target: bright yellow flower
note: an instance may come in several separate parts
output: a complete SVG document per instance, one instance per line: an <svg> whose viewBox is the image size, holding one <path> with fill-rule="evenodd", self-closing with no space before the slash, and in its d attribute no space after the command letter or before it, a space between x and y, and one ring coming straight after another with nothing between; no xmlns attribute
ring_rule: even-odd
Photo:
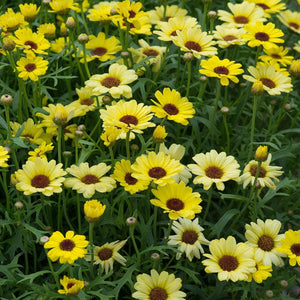
<svg viewBox="0 0 300 300"><path fill-rule="evenodd" d="M249 2L255 3L256 5L256 6L260 7L264 10L265 14L266 17L269 18L271 17L271 14L276 14L280 12L281 11L286 9L286 5L280 0L246 0Z"/></svg>
<svg viewBox="0 0 300 300"><path fill-rule="evenodd" d="M1 15L0 16L0 25L3 29L5 31L11 32L15 31L19 28L23 27L28 24L25 20L24 16L19 12L15 13L12 8L8 8L6 12Z"/></svg>
<svg viewBox="0 0 300 300"><path fill-rule="evenodd" d="M33 161L38 157L47 159L47 155L46 157L45 153L50 151L54 149L54 147L51 142L51 144L46 144L46 143L44 140L41 145L33 150L28 152L28 156L29 155L31 156L27 159L30 161Z"/></svg>
<svg viewBox="0 0 300 300"><path fill-rule="evenodd" d="M114 126L110 126L106 127L104 132L102 133L100 137L103 141L105 146L112 146L114 145L116 141L119 137L122 131L122 130Z"/></svg>
<svg viewBox="0 0 300 300"><path fill-rule="evenodd" d="M3 146L0 146L0 167L8 167L7 161L9 158L8 151L6 150L5 149Z"/></svg>
<svg viewBox="0 0 300 300"><path fill-rule="evenodd" d="M281 46L274 45L274 46L268 49L264 49L264 51L266 55L258 56L260 57L258 58L267 63L273 64L277 64L278 66L278 63L285 67L288 65L290 65L293 59L293 56L287 56L288 50Z"/></svg>
<svg viewBox="0 0 300 300"><path fill-rule="evenodd" d="M148 11L149 17L152 25L153 24L162 24L159 22L168 22L171 18L175 18L180 17L178 18L184 17L187 15L188 11L185 9L181 8L176 5L165 5L167 6L160 5L162 6L157 6L152 10Z"/></svg>
<svg viewBox="0 0 300 300"><path fill-rule="evenodd" d="M50 236L49 241L44 244L44 248L47 249L53 248L47 252L47 256L54 262L59 259L59 264L63 264L67 263L72 264L79 258L83 258L87 252L86 248L89 243L84 235L75 235L73 231L67 231L66 236L65 237L61 232L57 231Z"/></svg>
<svg viewBox="0 0 300 300"><path fill-rule="evenodd" d="M259 146L256 151L255 154L255 159L256 161L260 161L262 162L267 160L268 156L268 146Z"/></svg>
<svg viewBox="0 0 300 300"><path fill-rule="evenodd" d="M104 24L107 24L111 22L112 16L111 12L112 10L115 6L117 2L113 1L110 2L106 1L102 1L95 5L94 5L92 9L89 9L88 13L88 19L93 22L100 22Z"/></svg>
<svg viewBox="0 0 300 300"><path fill-rule="evenodd" d="M84 205L84 209L85 217L88 222L96 222L103 214L106 208L106 205L101 204L101 202L97 200L88 200L90 201L86 201Z"/></svg>
<svg viewBox="0 0 300 300"><path fill-rule="evenodd" d="M49 4L52 10L48 10L50 11L48 12L55 13L63 15L68 14L70 9L75 9L74 0L52 0Z"/></svg>
<svg viewBox="0 0 300 300"><path fill-rule="evenodd" d="M154 142L159 143L163 143L165 139L168 134L165 129L165 126L158 125L155 129L152 136Z"/></svg>
<svg viewBox="0 0 300 300"><path fill-rule="evenodd" d="M249 273L247 281L250 282L253 280L257 283L263 283L261 282L265 280L273 275L271 273L273 270L271 265L265 265L260 261L255 260L255 258L254 258L256 265L255 264L256 271L253 273Z"/></svg>
<svg viewBox="0 0 300 300"><path fill-rule="evenodd" d="M63 287L63 289L59 289L57 293L71 296L76 296L81 289L83 289L84 285L84 281L78 280L74 278L68 278L68 277L64 275L63 279L60 279L60 283Z"/></svg>
<svg viewBox="0 0 300 300"><path fill-rule="evenodd" d="M299 34L300 34L300 12L288 10L281 12L278 16L279 20L286 26L293 31Z"/></svg>
<svg viewBox="0 0 300 300"><path fill-rule="evenodd" d="M38 13L40 9L41 8L36 6L38 5L34 4L30 3L31 4L26 3L24 4L20 4L19 6L20 10L26 21L31 22L35 20L36 16Z"/></svg>
<svg viewBox="0 0 300 300"><path fill-rule="evenodd" d="M217 25L215 28L214 35L213 35L215 40L217 40L218 47L225 48L232 46L241 45L243 45L247 42L240 36L246 31L242 28L237 28L232 25L233 24L228 24L224 23L223 25Z"/></svg>

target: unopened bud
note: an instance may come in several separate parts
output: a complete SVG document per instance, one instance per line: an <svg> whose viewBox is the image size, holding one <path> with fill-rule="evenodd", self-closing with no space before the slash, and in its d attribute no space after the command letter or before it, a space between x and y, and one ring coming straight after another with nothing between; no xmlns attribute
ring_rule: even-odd
<svg viewBox="0 0 300 300"><path fill-rule="evenodd" d="M83 33L79 35L78 38L78 42L82 44L86 44L89 40L89 36L87 34Z"/></svg>
<svg viewBox="0 0 300 300"><path fill-rule="evenodd" d="M242 83L241 81L240 86L244 88L247 87L247 83L243 82Z"/></svg>
<svg viewBox="0 0 300 300"><path fill-rule="evenodd" d="M251 88L251 93L255 95L260 95L264 93L263 85L262 81L258 80L256 80L253 84Z"/></svg>
<svg viewBox="0 0 300 300"><path fill-rule="evenodd" d="M80 124L77 129L77 130L84 131L85 129L85 125L84 124Z"/></svg>
<svg viewBox="0 0 300 300"><path fill-rule="evenodd" d="M270 104L272 105L276 105L277 101L276 103L276 100L272 99L274 100L270 100Z"/></svg>
<svg viewBox="0 0 300 300"><path fill-rule="evenodd" d="M273 291L271 290L267 290L266 293L265 293L268 298L272 298L274 295Z"/></svg>
<svg viewBox="0 0 300 300"><path fill-rule="evenodd" d="M220 110L222 114L228 114L230 111L231 110L227 107L225 106L220 109Z"/></svg>
<svg viewBox="0 0 300 300"><path fill-rule="evenodd" d="M49 241L49 237L47 236L42 236L39 241L40 244L43 245L47 242Z"/></svg>
<svg viewBox="0 0 300 300"><path fill-rule="evenodd" d="M8 51L10 51L14 50L15 46L15 43L12 37L10 36L3 38L3 48Z"/></svg>
<svg viewBox="0 0 300 300"><path fill-rule="evenodd" d="M15 204L16 209L20 210L21 209L25 206L24 205L21 201L17 201Z"/></svg>
<svg viewBox="0 0 300 300"><path fill-rule="evenodd" d="M107 95L106 95L104 96L103 96L102 100L105 105L108 104L110 104L111 100L111 97Z"/></svg>
<svg viewBox="0 0 300 300"><path fill-rule="evenodd" d="M113 15L117 14L117 12L115 8L112 8L110 12L111 15Z"/></svg>
<svg viewBox="0 0 300 300"><path fill-rule="evenodd" d="M287 103L287 105L286 103L284 107L285 109L286 110L288 111L291 110L292 107L291 104Z"/></svg>
<svg viewBox="0 0 300 300"><path fill-rule="evenodd" d="M153 133L153 141L157 143L163 143L167 135L168 135L165 129L165 126L158 125L155 129Z"/></svg>
<svg viewBox="0 0 300 300"><path fill-rule="evenodd" d="M13 101L13 97L12 96L8 94L5 94L1 96L0 101L3 105L7 105L7 106L11 105Z"/></svg>
<svg viewBox="0 0 300 300"><path fill-rule="evenodd" d="M47 231L51 231L52 229L52 227L48 225L46 226L45 227L46 232Z"/></svg>
<svg viewBox="0 0 300 300"><path fill-rule="evenodd" d="M287 214L288 212L288 215L293 215L294 213L294 211L292 210L288 210Z"/></svg>
<svg viewBox="0 0 300 300"><path fill-rule="evenodd" d="M63 154L64 157L71 157L72 156L72 152L70 151L64 151Z"/></svg>
<svg viewBox="0 0 300 300"><path fill-rule="evenodd" d="M45 5L48 5L52 0L44 0L41 2Z"/></svg>
<svg viewBox="0 0 300 300"><path fill-rule="evenodd" d="M68 17L66 21L66 27L70 29L72 29L76 27L76 22L74 18L72 17Z"/></svg>
<svg viewBox="0 0 300 300"><path fill-rule="evenodd" d="M285 288L288 287L288 282L285 280L281 280L280 283L281 286Z"/></svg>
<svg viewBox="0 0 300 300"><path fill-rule="evenodd" d="M132 144L130 148L131 148L131 150L135 152L139 150L139 146L136 144Z"/></svg>
<svg viewBox="0 0 300 300"><path fill-rule="evenodd" d="M130 217L126 219L126 224L129 226L135 226L137 223L137 219L134 217Z"/></svg>
<svg viewBox="0 0 300 300"><path fill-rule="evenodd" d="M83 135L83 131L77 130L76 129L75 134L76 136L81 137Z"/></svg>
<svg viewBox="0 0 300 300"><path fill-rule="evenodd" d="M266 146L259 146L256 151L254 156L256 161L258 161L263 162L267 160L268 154L268 147Z"/></svg>
<svg viewBox="0 0 300 300"><path fill-rule="evenodd" d="M293 60L289 68L289 73L292 75L298 77L296 76L300 76L300 59L296 60Z"/></svg>
<svg viewBox="0 0 300 300"><path fill-rule="evenodd" d="M87 287L91 284L87 281L84 281L84 286Z"/></svg>
<svg viewBox="0 0 300 300"><path fill-rule="evenodd" d="M59 104L55 107L55 111L53 121L56 125L61 126L66 124L67 122L68 117L68 113L64 106L60 104Z"/></svg>
<svg viewBox="0 0 300 300"><path fill-rule="evenodd" d="M160 254L155 252L156 253L152 253L151 255L151 259L152 261L156 261L160 260Z"/></svg>
<svg viewBox="0 0 300 300"><path fill-rule="evenodd" d="M130 54L129 53L128 51L122 51L121 53L121 57L126 58L128 58Z"/></svg>
<svg viewBox="0 0 300 300"><path fill-rule="evenodd" d="M214 19L217 18L217 12L215 11L209 11L207 14L207 15L210 19Z"/></svg>
<svg viewBox="0 0 300 300"><path fill-rule="evenodd" d="M194 56L191 52L188 52L183 55L183 60L187 62L189 62L193 60Z"/></svg>
<svg viewBox="0 0 300 300"><path fill-rule="evenodd" d="M4 149L6 151L9 153L11 152L11 148L7 146L5 146Z"/></svg>
<svg viewBox="0 0 300 300"><path fill-rule="evenodd" d="M203 82L206 82L208 78L205 76L200 76L199 80Z"/></svg>

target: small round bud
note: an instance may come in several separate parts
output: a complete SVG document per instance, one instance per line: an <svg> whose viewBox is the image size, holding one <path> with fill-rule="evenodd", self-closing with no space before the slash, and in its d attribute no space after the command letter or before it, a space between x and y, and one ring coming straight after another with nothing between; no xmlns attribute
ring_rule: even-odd
<svg viewBox="0 0 300 300"><path fill-rule="evenodd" d="M105 105L110 104L112 99L111 98L110 96L106 95L104 96L103 96L102 100Z"/></svg>
<svg viewBox="0 0 300 300"><path fill-rule="evenodd" d="M72 152L70 151L64 151L63 154L64 157L71 157L72 156Z"/></svg>
<svg viewBox="0 0 300 300"><path fill-rule="evenodd" d="M15 174L11 174L10 180L10 184L13 186L17 186L16 185L18 182L17 178L16 180L16 175Z"/></svg>
<svg viewBox="0 0 300 300"><path fill-rule="evenodd" d="M270 100L270 104L272 105L276 105L277 101L276 103L276 100L272 99L274 100Z"/></svg>
<svg viewBox="0 0 300 300"><path fill-rule="evenodd" d="M83 131L80 130L76 130L75 133L76 136L81 137L83 135Z"/></svg>
<svg viewBox="0 0 300 300"><path fill-rule="evenodd" d="M45 5L48 5L52 0L44 0L41 2Z"/></svg>
<svg viewBox="0 0 300 300"><path fill-rule="evenodd" d="M287 214L288 212L288 215L293 215L294 213L294 211L292 210L288 210Z"/></svg>
<svg viewBox="0 0 300 300"><path fill-rule="evenodd" d="M268 154L268 147L266 146L259 146L256 151L254 156L256 161L258 161L263 162L267 160Z"/></svg>
<svg viewBox="0 0 300 300"><path fill-rule="evenodd" d="M10 36L3 38L3 48L8 51L10 51L14 50L15 46L15 43L12 37Z"/></svg>
<svg viewBox="0 0 300 300"><path fill-rule="evenodd" d="M199 80L203 82L206 82L208 78L207 77L203 75L204 76L200 76Z"/></svg>
<svg viewBox="0 0 300 300"><path fill-rule="evenodd" d="M184 61L189 62L193 60L194 56L192 53L188 52L183 55L183 59Z"/></svg>
<svg viewBox="0 0 300 300"><path fill-rule="evenodd" d="M49 226L45 226L45 230L47 231L51 231L52 229L52 227L48 225Z"/></svg>
<svg viewBox="0 0 300 300"><path fill-rule="evenodd" d="M55 111L53 121L56 125L61 126L66 124L68 120L68 113L66 109L63 105L59 104L55 107Z"/></svg>
<svg viewBox="0 0 300 300"><path fill-rule="evenodd" d="M281 280L280 283L280 285L284 288L288 287L288 282L285 280Z"/></svg>
<svg viewBox="0 0 300 300"><path fill-rule="evenodd" d="M220 109L220 110L222 114L228 114L230 111L231 110L227 107L225 106Z"/></svg>
<svg viewBox="0 0 300 300"><path fill-rule="evenodd" d="M207 15L210 19L214 19L217 18L217 12L215 11L209 11L207 14Z"/></svg>
<svg viewBox="0 0 300 300"><path fill-rule="evenodd" d="M294 76L296 76L294 77L300 76L300 59L296 60L293 60L289 68L289 73Z"/></svg>
<svg viewBox="0 0 300 300"><path fill-rule="evenodd" d="M167 133L165 129L165 126L158 125L155 129L153 133L153 141L157 143L163 143L168 134Z"/></svg>
<svg viewBox="0 0 300 300"><path fill-rule="evenodd" d="M20 210L21 209L25 206L24 205L21 201L17 201L15 204L16 209Z"/></svg>
<svg viewBox="0 0 300 300"><path fill-rule="evenodd" d="M130 55L131 54L127 51L122 51L121 53L121 57L126 58L128 58Z"/></svg>
<svg viewBox="0 0 300 300"><path fill-rule="evenodd" d="M126 219L126 225L131 226L135 226L137 223L137 219L134 217L130 217Z"/></svg>
<svg viewBox="0 0 300 300"><path fill-rule="evenodd" d="M131 150L136 152L137 151L139 150L139 146L136 144L132 144L130 148L131 148Z"/></svg>
<svg viewBox="0 0 300 300"><path fill-rule="evenodd" d="M49 241L49 237L47 236L42 236L39 241L40 244L43 245L47 242Z"/></svg>
<svg viewBox="0 0 300 300"><path fill-rule="evenodd" d="M87 287L91 284L87 281L84 281L84 286Z"/></svg>
<svg viewBox="0 0 300 300"><path fill-rule="evenodd" d="M151 254L151 259L152 261L156 261L160 260L160 254L156 252Z"/></svg>
<svg viewBox="0 0 300 300"><path fill-rule="evenodd" d="M247 87L247 83L243 82L242 83L241 81L240 86L244 88Z"/></svg>
<svg viewBox="0 0 300 300"><path fill-rule="evenodd" d="M9 153L11 152L11 148L7 146L5 146L4 149L6 151Z"/></svg>
<svg viewBox="0 0 300 300"><path fill-rule="evenodd" d="M78 38L78 42L82 44L86 44L89 40L89 36L87 34L83 33L79 35Z"/></svg>
<svg viewBox="0 0 300 300"><path fill-rule="evenodd" d="M8 106L12 104L13 100L13 97L12 96L8 94L5 94L1 96L0 101L3 105L8 105Z"/></svg>
<svg viewBox="0 0 300 300"><path fill-rule="evenodd" d="M111 15L113 15L117 14L117 12L115 8L112 8L110 12Z"/></svg>
<svg viewBox="0 0 300 300"><path fill-rule="evenodd" d="M80 124L77 129L77 130L84 131L85 129L85 125L84 124Z"/></svg>
<svg viewBox="0 0 300 300"><path fill-rule="evenodd" d="M273 291L271 290L267 290L266 293L265 293L268 298L272 298L274 295Z"/></svg>
<svg viewBox="0 0 300 300"><path fill-rule="evenodd" d="M286 103L284 107L285 109L286 110L288 111L291 110L292 107L291 104L287 103L287 105Z"/></svg>
<svg viewBox="0 0 300 300"><path fill-rule="evenodd" d="M76 22L74 18L72 17L68 17L66 21L66 27L70 29L72 29L76 27Z"/></svg>

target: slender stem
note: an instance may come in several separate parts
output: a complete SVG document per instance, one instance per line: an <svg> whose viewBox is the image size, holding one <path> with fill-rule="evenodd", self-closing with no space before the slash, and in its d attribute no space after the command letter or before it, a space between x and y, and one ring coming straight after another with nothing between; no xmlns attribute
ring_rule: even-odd
<svg viewBox="0 0 300 300"><path fill-rule="evenodd" d="M80 198L77 192L76 196L77 204L77 213L78 227L78 231L80 235L81 233L81 211Z"/></svg>
<svg viewBox="0 0 300 300"><path fill-rule="evenodd" d="M85 44L82 45L83 49L83 56L85 69L89 79L91 76L88 65L86 57L86 48Z"/></svg>
<svg viewBox="0 0 300 300"><path fill-rule="evenodd" d="M253 195L253 193L254 189L258 188L256 186L257 180L259 176L259 174L261 167L262 162L260 161L258 161L256 172L253 184L251 188L249 198L252 199Z"/></svg>
<svg viewBox="0 0 300 300"><path fill-rule="evenodd" d="M62 163L62 126L60 125L58 125L58 163Z"/></svg>
<svg viewBox="0 0 300 300"><path fill-rule="evenodd" d="M127 160L130 160L130 151L129 140L130 136L130 132L129 130L126 134L126 150Z"/></svg>
<svg viewBox="0 0 300 300"><path fill-rule="evenodd" d="M80 8L81 16L85 30L88 35L89 33L88 27L87 25L84 12L83 7L83 1L80 1Z"/></svg>
<svg viewBox="0 0 300 300"><path fill-rule="evenodd" d="M251 126L250 141L249 149L248 158L247 160L249 161L252 155L253 147L254 135L255 127L255 123L257 110L257 106L258 96L256 95L254 95L253 109L252 116Z"/></svg>
<svg viewBox="0 0 300 300"><path fill-rule="evenodd" d="M227 122L227 118L225 114L223 116L223 122L226 134L226 153L229 153L230 147L230 138L228 126Z"/></svg>
<svg viewBox="0 0 300 300"><path fill-rule="evenodd" d="M202 30L205 31L206 31L206 23L208 8L208 3L205 3L204 6L202 18Z"/></svg>
<svg viewBox="0 0 300 300"><path fill-rule="evenodd" d="M94 276L93 270L94 260L94 248L93 237L93 233L94 223L90 222L89 225L89 240L90 244L91 258L91 263L90 267L92 279Z"/></svg>
<svg viewBox="0 0 300 300"><path fill-rule="evenodd" d="M129 226L129 231L130 237L132 241L137 257L137 264L139 267L140 263L140 254L135 240L134 233L134 226Z"/></svg>
<svg viewBox="0 0 300 300"><path fill-rule="evenodd" d="M1 184L3 188L5 194L6 200L6 209L9 214L10 210L10 199L8 190L7 185L6 172L4 171L2 171L3 181L0 175L0 178Z"/></svg>
<svg viewBox="0 0 300 300"><path fill-rule="evenodd" d="M168 243L169 235L170 237L171 230L174 220L170 220L168 225L167 234L165 240L166 238L166 243Z"/></svg>
<svg viewBox="0 0 300 300"><path fill-rule="evenodd" d="M114 153L112 147L112 146L107 147L109 148L109 151L111 159L111 164L113 168L114 166Z"/></svg>
<svg viewBox="0 0 300 300"><path fill-rule="evenodd" d="M156 206L154 206L154 215L153 226L154 244L156 244L157 236L157 217L158 207Z"/></svg>
<svg viewBox="0 0 300 300"><path fill-rule="evenodd" d="M262 45L260 45L257 49L256 56L255 57L254 66L256 66L258 59L259 56L262 50Z"/></svg>
<svg viewBox="0 0 300 300"><path fill-rule="evenodd" d="M59 280L58 282L58 277L56 273L56 271L55 273L53 267L52 263L47 254L47 250L46 252L45 250L48 262L52 275L53 276L57 286L57 289L61 288L60 287Z"/></svg>
<svg viewBox="0 0 300 300"><path fill-rule="evenodd" d="M205 221L209 211L211 204L213 190L212 187L209 189L208 201L207 199L207 205L203 219L203 225Z"/></svg>
<svg viewBox="0 0 300 300"><path fill-rule="evenodd" d="M191 80L191 72L192 74L191 69L191 61L187 61L188 78L187 82L186 95L187 98L189 95L190 86Z"/></svg>
<svg viewBox="0 0 300 300"><path fill-rule="evenodd" d="M57 221L57 228L59 231L62 226L62 209L61 211L62 203L62 197L60 192L58 202Z"/></svg>

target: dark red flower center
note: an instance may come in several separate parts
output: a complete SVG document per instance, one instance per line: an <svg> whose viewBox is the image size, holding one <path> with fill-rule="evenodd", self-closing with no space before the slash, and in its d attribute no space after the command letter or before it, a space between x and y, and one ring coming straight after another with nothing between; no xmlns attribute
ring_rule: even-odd
<svg viewBox="0 0 300 300"><path fill-rule="evenodd" d="M26 46L30 46L30 49L32 49L36 50L38 48L37 44L32 41L27 41L24 43Z"/></svg>
<svg viewBox="0 0 300 300"><path fill-rule="evenodd" d="M269 39L269 35L263 32L258 32L255 34L255 38L258 40L263 41L268 41Z"/></svg>
<svg viewBox="0 0 300 300"><path fill-rule="evenodd" d="M136 184L136 183L138 180L130 175L133 173L126 173L125 178L126 183L130 185L132 185Z"/></svg>
<svg viewBox="0 0 300 300"><path fill-rule="evenodd" d="M150 177L158 179L163 177L167 174L165 170L163 168L159 167L153 167L155 168L151 168L148 173Z"/></svg>
<svg viewBox="0 0 300 300"><path fill-rule="evenodd" d="M300 256L300 244L293 244L291 247L291 252L297 256Z"/></svg>
<svg viewBox="0 0 300 300"><path fill-rule="evenodd" d="M130 10L129 13L129 18L133 18L137 15L136 14L134 11Z"/></svg>
<svg viewBox="0 0 300 300"><path fill-rule="evenodd" d="M113 251L111 249L107 248L105 248L101 249L98 253L99 254L97 254L101 261L104 261L110 259L112 257Z"/></svg>
<svg viewBox="0 0 300 300"><path fill-rule="evenodd" d="M40 175L36 175L33 179L32 177L31 184L32 186L36 188L44 188L48 186L50 182L50 179L46 176L42 174Z"/></svg>
<svg viewBox="0 0 300 300"><path fill-rule="evenodd" d="M235 22L239 24L246 24L250 21L249 20L247 17L243 16L235 16L234 19Z"/></svg>
<svg viewBox="0 0 300 300"><path fill-rule="evenodd" d="M97 176L90 174L88 174L81 178L81 181L85 184L94 184L98 182L99 182L99 180Z"/></svg>
<svg viewBox="0 0 300 300"><path fill-rule="evenodd" d="M214 72L218 74L222 74L227 75L229 74L229 72L228 68L227 68L223 66L219 66L215 68L214 67Z"/></svg>
<svg viewBox="0 0 300 300"><path fill-rule="evenodd" d="M179 112L178 108L173 104L169 103L167 104L162 108L170 115L177 115Z"/></svg>
<svg viewBox="0 0 300 300"><path fill-rule="evenodd" d="M271 79L267 78L261 78L260 80L263 84L264 85L270 88L275 88L276 86L276 84Z"/></svg>
<svg viewBox="0 0 300 300"><path fill-rule="evenodd" d="M274 240L270 237L266 235L264 235L260 237L258 241L258 247L265 251L271 251L274 247Z"/></svg>
<svg viewBox="0 0 300 300"><path fill-rule="evenodd" d="M36 69L36 65L34 64L28 64L24 66L26 67L25 68L27 72L31 72L35 70Z"/></svg>
<svg viewBox="0 0 300 300"><path fill-rule="evenodd" d="M263 3L257 3L255 4L261 7L265 10L270 8L270 7Z"/></svg>
<svg viewBox="0 0 300 300"><path fill-rule="evenodd" d="M229 271L228 272L235 270L238 266L239 264L237 258L233 256L229 255L225 255L220 258L219 263L220 267L225 271Z"/></svg>
<svg viewBox="0 0 300 300"><path fill-rule="evenodd" d="M87 98L85 99L81 99L80 102L81 105L85 105L89 106L93 104L95 101L95 99L93 98L89 99L91 98Z"/></svg>
<svg viewBox="0 0 300 300"><path fill-rule="evenodd" d="M120 82L120 80L114 77L110 76L109 76L105 78L101 81L101 83L102 85L108 88L116 87L119 86Z"/></svg>
<svg viewBox="0 0 300 300"><path fill-rule="evenodd" d="M299 29L299 25L297 23L291 22L289 23L288 24L288 25L296 29Z"/></svg>
<svg viewBox="0 0 300 300"><path fill-rule="evenodd" d="M198 234L194 231L185 231L182 236L182 240L184 243L193 245L197 240L198 238Z"/></svg>
<svg viewBox="0 0 300 300"><path fill-rule="evenodd" d="M155 287L157 288L152 289L149 296L150 296L150 300L166 300L168 299L168 295L166 291L164 291L166 290L159 287Z"/></svg>
<svg viewBox="0 0 300 300"><path fill-rule="evenodd" d="M258 177L263 178L264 178L266 174L266 170L262 167L260 167ZM252 165L250 168L250 172L252 176L255 176L257 171L257 165Z"/></svg>
<svg viewBox="0 0 300 300"><path fill-rule="evenodd" d="M177 34L176 30L174 31L169 35L173 36L177 36Z"/></svg>
<svg viewBox="0 0 300 300"><path fill-rule="evenodd" d="M107 49L102 47L98 47L94 49L89 52L94 56L100 56L104 55L107 51Z"/></svg>
<svg viewBox="0 0 300 300"><path fill-rule="evenodd" d="M230 41L235 40L238 38L236 36L232 35L227 35L223 37L224 42L225 41Z"/></svg>
<svg viewBox="0 0 300 300"><path fill-rule="evenodd" d="M159 54L158 51L157 51L153 49L147 49L143 51L143 55L144 54L147 56L157 56Z"/></svg>
<svg viewBox="0 0 300 300"><path fill-rule="evenodd" d="M177 198L172 198L170 199L166 202L166 206L171 210L178 211L183 209L184 207L184 202Z"/></svg>
<svg viewBox="0 0 300 300"><path fill-rule="evenodd" d="M271 57L275 59L281 59L282 57L280 55L276 54L271 54Z"/></svg>
<svg viewBox="0 0 300 300"><path fill-rule="evenodd" d="M223 176L223 172L219 167L213 166L211 166L207 168L206 167L205 172L206 176L210 178L217 179L221 178Z"/></svg>
<svg viewBox="0 0 300 300"><path fill-rule="evenodd" d="M198 52L200 52L202 48L201 47L197 42L192 41L188 41L185 43L185 47L189 49L190 50L194 50Z"/></svg>
<svg viewBox="0 0 300 300"><path fill-rule="evenodd" d="M137 125L138 123L138 119L134 116L130 115L126 115L122 117L118 120L120 121L127 124L129 126L130 124Z"/></svg>
<svg viewBox="0 0 300 300"><path fill-rule="evenodd" d="M63 240L61 243L60 241L60 246L59 244L61 250L66 251L72 251L74 248L75 247L75 243L71 240L70 239L67 239Z"/></svg>
<svg viewBox="0 0 300 300"><path fill-rule="evenodd" d="M67 285L67 289L68 289L72 288L75 284L76 283L68 283Z"/></svg>

